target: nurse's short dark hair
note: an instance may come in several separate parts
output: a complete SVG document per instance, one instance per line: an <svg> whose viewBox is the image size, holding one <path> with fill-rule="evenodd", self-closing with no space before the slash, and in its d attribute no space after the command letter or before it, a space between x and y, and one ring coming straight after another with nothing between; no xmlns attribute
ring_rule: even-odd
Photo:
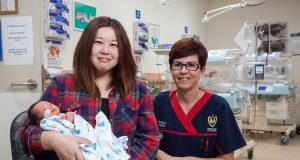
<svg viewBox="0 0 300 160"><path fill-rule="evenodd" d="M169 65L171 66L175 59L177 59L187 57L191 55L197 55L198 57L198 62L200 66L201 69L205 68L207 60L208 55L207 50L203 44L202 43L191 38L183 38L176 42L172 47L170 52L169 53Z"/></svg>

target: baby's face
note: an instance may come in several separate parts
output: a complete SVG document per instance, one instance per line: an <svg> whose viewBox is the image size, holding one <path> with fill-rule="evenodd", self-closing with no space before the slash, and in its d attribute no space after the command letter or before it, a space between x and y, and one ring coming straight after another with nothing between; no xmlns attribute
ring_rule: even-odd
<svg viewBox="0 0 300 160"><path fill-rule="evenodd" d="M39 119L43 119L44 117L44 111L47 109L49 109L51 113L50 115L52 116L53 115L57 115L61 112L60 111L59 107L46 101L42 101L38 103L37 103L33 109L33 113L38 116Z"/></svg>

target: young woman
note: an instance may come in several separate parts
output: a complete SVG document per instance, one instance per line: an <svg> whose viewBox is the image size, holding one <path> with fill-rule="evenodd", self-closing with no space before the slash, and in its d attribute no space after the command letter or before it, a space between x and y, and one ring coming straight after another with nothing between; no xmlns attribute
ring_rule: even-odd
<svg viewBox="0 0 300 160"><path fill-rule="evenodd" d="M61 75L53 78L51 83L42 96L41 100L49 102L61 107L61 112L74 111L80 115L94 127L96 123L95 116L100 110L105 113L111 124L113 133L118 137L123 136L128 136L128 148L127 152L133 160L156 158L155 157L158 145L158 129L156 120L154 116L152 103L150 95L144 83L135 80L137 68L135 64L131 50L130 42L126 33L122 25L117 20L106 17L98 17L91 21L84 31L76 47L73 59L73 70L74 74ZM24 141L35 156L42 159L53 159L56 155L48 151L54 151L61 160L82 160L83 158L78 146L83 143L89 144L90 142L85 139L70 135L64 135L50 131L43 131L40 127L25 124L21 132ZM72 105L67 104L72 103Z"/></svg>

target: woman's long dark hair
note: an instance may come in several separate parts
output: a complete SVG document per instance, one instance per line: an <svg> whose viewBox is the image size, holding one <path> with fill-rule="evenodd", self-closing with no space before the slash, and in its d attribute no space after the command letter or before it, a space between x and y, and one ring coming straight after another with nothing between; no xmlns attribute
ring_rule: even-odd
<svg viewBox="0 0 300 160"><path fill-rule="evenodd" d="M73 59L73 70L75 77L76 90L82 90L86 92L91 96L94 97L100 94L98 88L95 83L95 72L91 60L92 49L97 32L99 28L104 27L112 27L115 31L118 44L118 48L119 54L118 64L112 69L112 80L108 86L108 88L115 88L121 93L121 97L125 97L131 90L135 81L137 69L132 53L131 48L130 42L127 35L125 30L120 22L114 19L107 17L102 16L94 19L90 22L83 32L79 41L76 47Z"/></svg>

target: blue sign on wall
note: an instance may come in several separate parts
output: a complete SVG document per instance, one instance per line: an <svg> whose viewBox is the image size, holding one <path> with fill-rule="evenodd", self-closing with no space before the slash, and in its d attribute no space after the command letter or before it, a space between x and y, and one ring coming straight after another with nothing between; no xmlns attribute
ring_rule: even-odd
<svg viewBox="0 0 300 160"><path fill-rule="evenodd" d="M185 33L188 33L188 27L186 25L184 29Z"/></svg>
<svg viewBox="0 0 300 160"><path fill-rule="evenodd" d="M136 10L135 14L137 19L140 19L141 17L140 11L138 10Z"/></svg>

